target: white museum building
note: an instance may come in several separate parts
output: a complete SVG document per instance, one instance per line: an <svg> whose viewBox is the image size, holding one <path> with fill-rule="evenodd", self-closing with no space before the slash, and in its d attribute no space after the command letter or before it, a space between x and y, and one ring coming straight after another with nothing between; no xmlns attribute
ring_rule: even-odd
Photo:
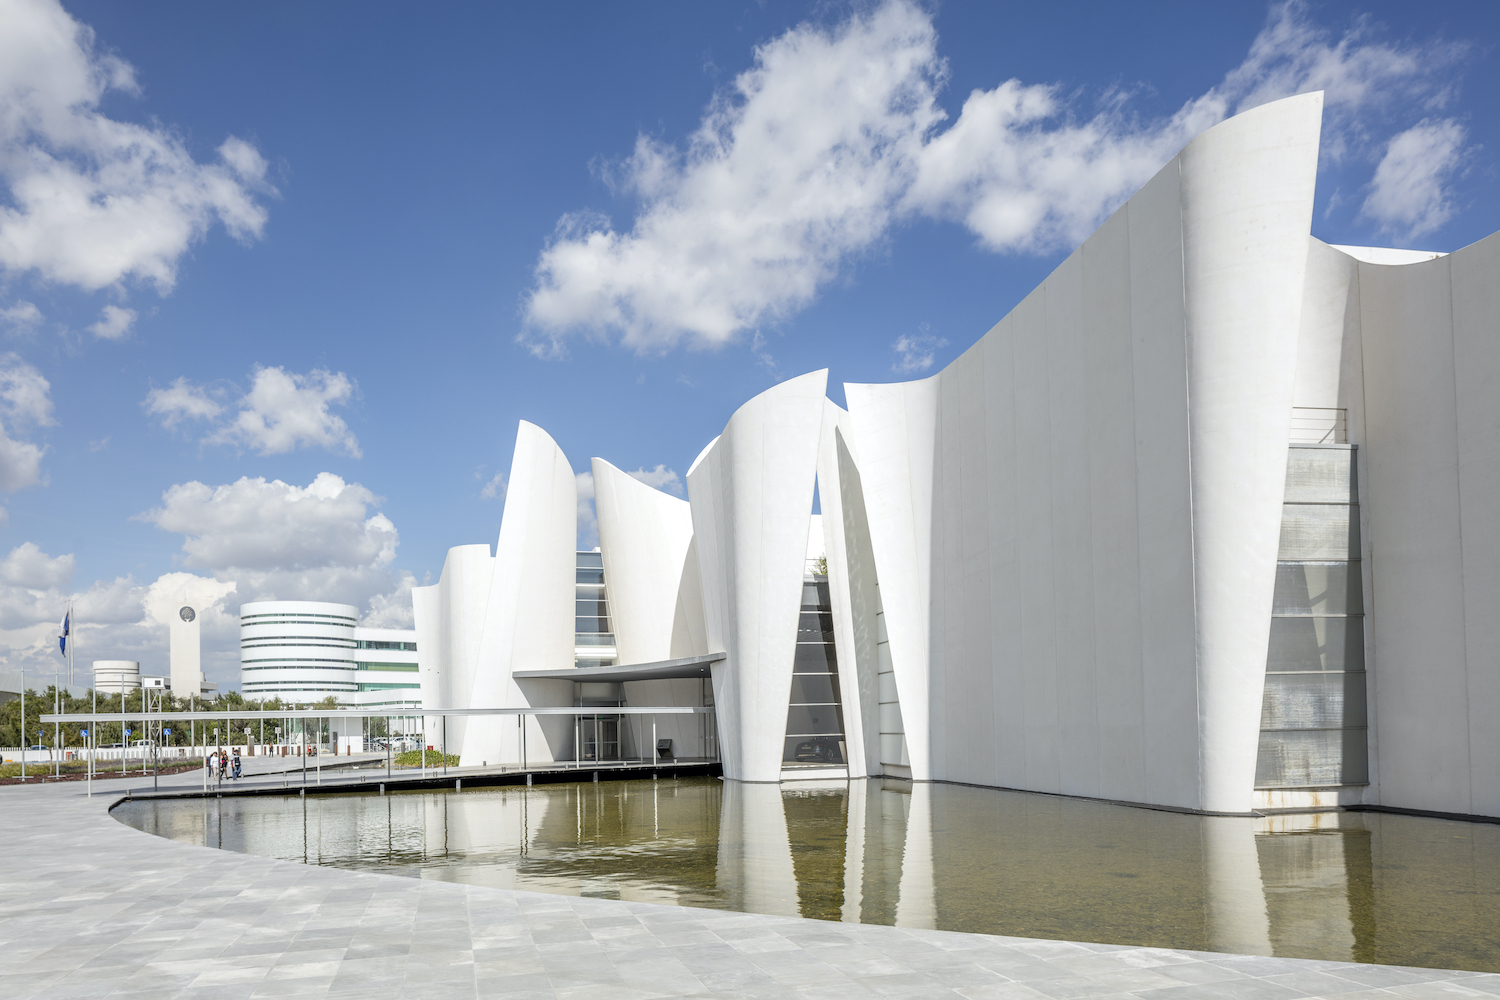
<svg viewBox="0 0 1500 1000"><path fill-rule="evenodd" d="M1500 235L1450 254L1328 245L1310 236L1323 101L1316 92L1262 106L1222 123L1191 142L989 332L938 375L899 384L845 384L846 410L827 398L824 370L787 380L745 403L691 465L682 501L593 458L600 552L575 552L577 489L572 464L542 428L520 424L497 543L451 548L438 583L413 590L421 704L451 708L693 706L699 711L656 720L678 758L720 758L726 779L755 783L844 774L967 783L1215 813L1343 803L1497 817L1500 810L1500 426ZM569 716L477 716L448 723L448 746L469 764L519 760L574 760L650 754L627 714L609 731L602 713L588 732Z"/></svg>

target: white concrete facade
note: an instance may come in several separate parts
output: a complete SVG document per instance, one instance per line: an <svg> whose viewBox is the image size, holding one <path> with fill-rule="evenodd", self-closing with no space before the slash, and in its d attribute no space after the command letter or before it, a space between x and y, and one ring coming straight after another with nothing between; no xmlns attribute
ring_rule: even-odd
<svg viewBox="0 0 1500 1000"><path fill-rule="evenodd" d="M791 780L815 770L977 784L1221 813L1342 801L1500 817L1500 634L1500 436L1500 235L1455 253L1330 246L1310 237L1323 97L1312 93L1255 108L1197 137L975 345L935 376L895 385L845 385L846 411L826 399L826 371L786 380L744 404L687 471L687 502L648 488L600 458L592 464L616 667L710 657L717 746L726 778L752 783ZM571 467L550 437L522 423L496 557L484 545L452 549L440 583L413 593L429 703L518 707L583 705L566 675L517 681L515 671L567 668L575 499ZM623 684L629 705L704 704L702 685L676 678ZM515 759L494 722L494 732L464 745L465 759ZM569 759L567 734L536 732L530 759Z"/></svg>

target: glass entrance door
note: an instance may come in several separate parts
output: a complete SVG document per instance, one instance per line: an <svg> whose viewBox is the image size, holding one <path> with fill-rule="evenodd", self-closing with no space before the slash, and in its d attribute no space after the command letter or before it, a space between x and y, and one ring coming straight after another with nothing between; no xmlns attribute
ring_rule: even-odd
<svg viewBox="0 0 1500 1000"><path fill-rule="evenodd" d="M619 717L585 717L580 720L581 728L581 760L599 761L620 759Z"/></svg>

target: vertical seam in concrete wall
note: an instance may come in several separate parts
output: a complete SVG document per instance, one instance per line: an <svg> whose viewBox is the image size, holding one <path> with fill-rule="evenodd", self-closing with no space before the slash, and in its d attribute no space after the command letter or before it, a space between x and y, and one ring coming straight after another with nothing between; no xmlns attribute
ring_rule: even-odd
<svg viewBox="0 0 1500 1000"><path fill-rule="evenodd" d="M1475 777L1473 765L1474 703L1470 674L1469 639L1467 616L1468 555L1464 542L1463 446L1460 422L1460 388L1457 376L1458 354L1456 305L1453 286L1453 267L1451 259L1445 262L1449 302L1448 334L1452 364L1450 373L1453 383L1454 410L1452 415L1454 430L1455 454L1455 495L1460 574L1460 592L1463 597L1458 608L1462 631L1463 669L1465 700L1466 728L1464 746L1468 793L1467 809L1473 809L1475 800Z"/></svg>
<svg viewBox="0 0 1500 1000"><path fill-rule="evenodd" d="M1353 266L1354 300L1359 311L1358 320L1360 355L1359 360L1360 438L1353 456L1360 513L1361 556L1364 565L1361 569L1361 584L1364 588L1364 619L1362 623L1366 675L1368 784L1365 799L1368 804L1377 804L1380 800L1378 668L1374 621L1378 604L1376 596L1375 538L1372 530L1373 514L1367 499L1373 494L1369 487L1369 453L1362 461L1357 449L1369 445L1369 411L1367 387L1367 351L1364 337L1362 263L1356 261Z"/></svg>
<svg viewBox="0 0 1500 1000"><path fill-rule="evenodd" d="M1180 153L1174 160L1178 175L1178 210L1180 286L1182 299L1182 326L1180 331L1183 345L1184 399L1188 416L1186 485L1188 492L1187 504L1188 534L1194 641L1194 701L1199 715L1198 738L1195 742L1195 765L1199 803L1205 801L1202 728L1203 712L1199 661L1198 568L1196 550L1196 506L1193 499L1194 465L1192 422L1193 403L1192 390L1192 341L1188 334L1188 324L1191 313L1187 299L1186 231L1185 222L1184 190L1181 179L1182 162Z"/></svg>
<svg viewBox="0 0 1500 1000"><path fill-rule="evenodd" d="M1127 339L1132 372L1131 389L1131 468L1134 474L1132 486L1136 493L1136 524L1132 536L1135 549L1134 558L1136 581L1137 654L1140 658L1137 675L1139 696L1136 706L1139 723L1135 731L1141 735L1137 749L1144 774L1146 763L1146 744L1145 739L1146 719L1142 607L1139 498L1140 494L1139 411L1134 389L1135 385L1134 371L1138 362L1132 318L1135 314L1135 287L1129 277L1133 272L1133 243L1129 237L1131 225L1131 210L1128 201L1122 210L1126 213L1126 237L1124 241L1127 304L1124 315L1132 328ZM1096 700L1096 718L1102 730L1103 719L1107 709ZM1105 789L1101 754L1100 765L1100 788ZM1144 800L1146 787L1143 780L1140 791Z"/></svg>

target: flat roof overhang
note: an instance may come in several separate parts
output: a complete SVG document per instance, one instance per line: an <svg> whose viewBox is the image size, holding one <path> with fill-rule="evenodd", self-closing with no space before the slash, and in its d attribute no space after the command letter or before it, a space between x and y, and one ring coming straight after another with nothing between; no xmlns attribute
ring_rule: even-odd
<svg viewBox="0 0 1500 1000"><path fill-rule="evenodd" d="M104 713L86 712L41 715L40 721L47 724L59 723L74 724L83 722L194 721L357 718L405 718L454 716L459 717L522 715L532 716L549 715L590 717L600 715L714 714L714 706L566 707L544 706L540 707L447 709L401 708L393 709L343 708L161 712Z"/></svg>
<svg viewBox="0 0 1500 1000"><path fill-rule="evenodd" d="M711 676L711 665L727 658L725 653L719 652L692 657L645 663L583 668L578 667L546 670L514 671L512 675L516 680L537 679L569 680L579 682L616 682L669 679L706 678Z"/></svg>

